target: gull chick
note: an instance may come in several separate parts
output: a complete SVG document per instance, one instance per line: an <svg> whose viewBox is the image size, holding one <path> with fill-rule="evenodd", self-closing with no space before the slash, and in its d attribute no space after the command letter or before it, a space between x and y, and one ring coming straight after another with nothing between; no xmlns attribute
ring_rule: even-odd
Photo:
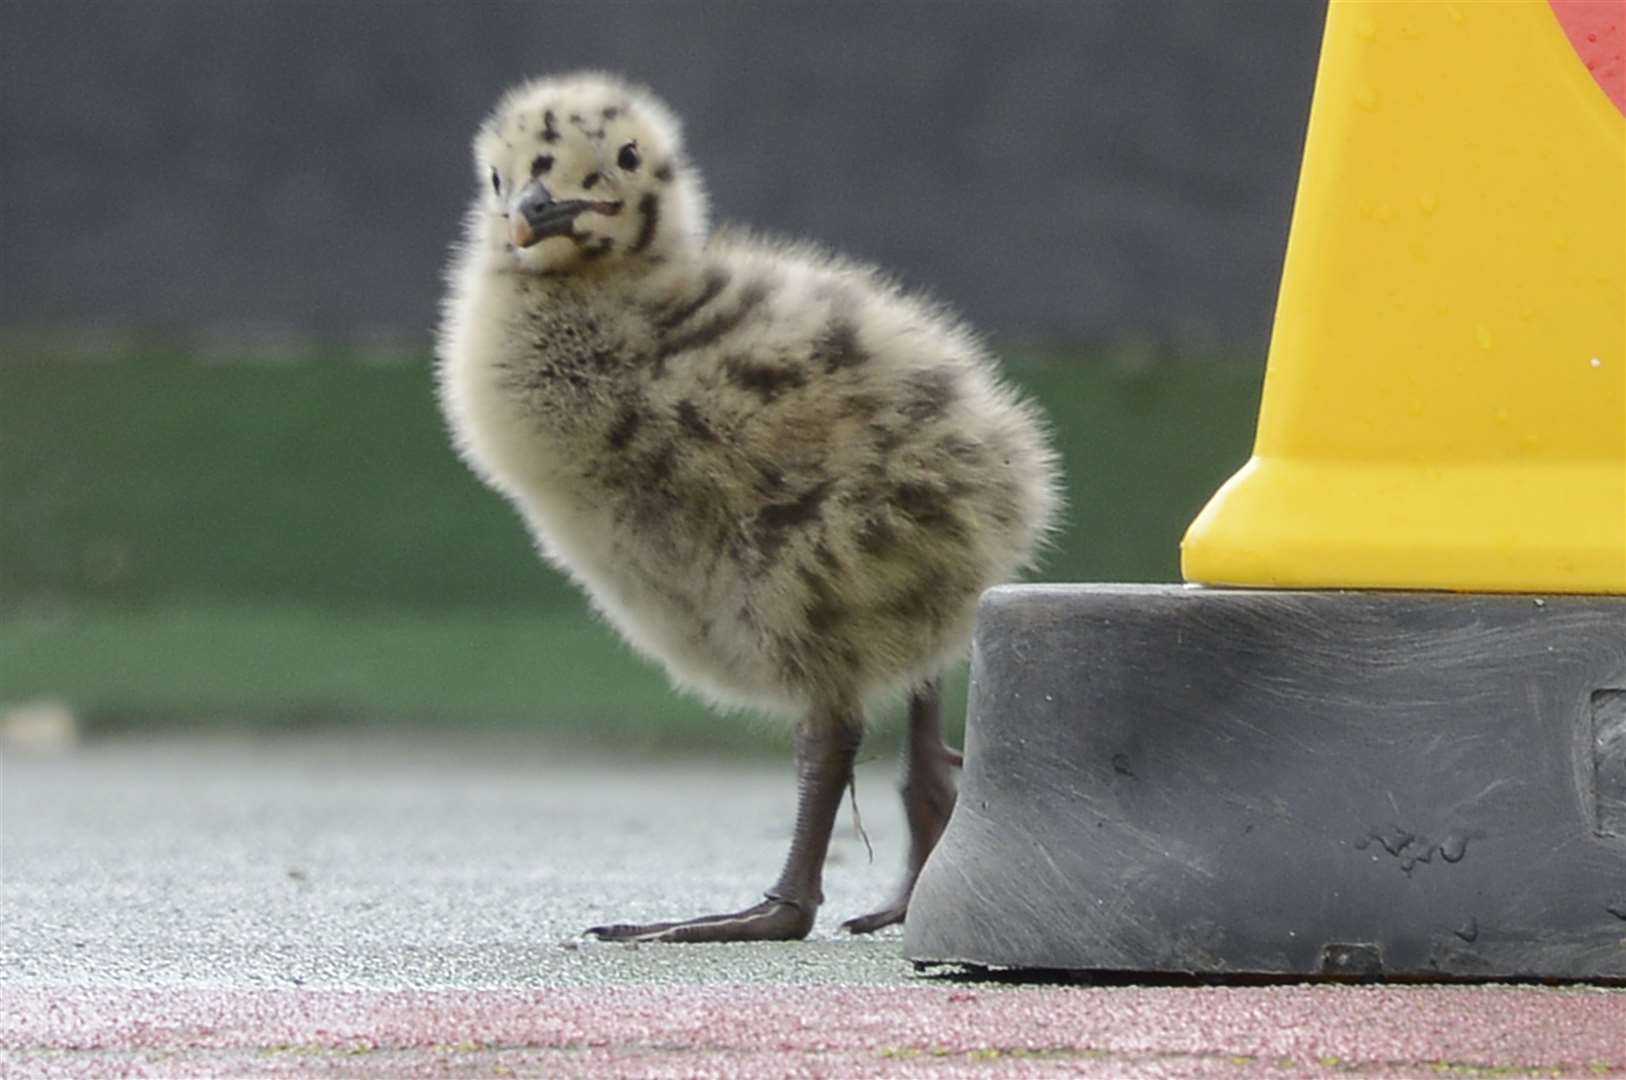
<svg viewBox="0 0 1626 1080"><path fill-rule="evenodd" d="M803 938L815 922L828 843L865 726L866 708L891 694L909 696L903 789L912 842L902 888L885 906L843 925L859 933L902 921L914 881L953 808L956 755L940 739L940 675L967 652L978 594L1028 565L1058 511L1058 469L1037 411L1001 382L989 353L955 316L866 268L813 246L707 227L707 196L673 113L646 89L600 73L582 73L527 82L508 92L473 140L478 191L451 269L437 351L439 399L459 452L478 475L516 507L545 558L571 577L627 643L664 666L674 683L721 707L766 711L794 722L798 797L792 842L780 875L761 902L739 911L669 922L597 926L588 933L614 940L725 941Z"/></svg>

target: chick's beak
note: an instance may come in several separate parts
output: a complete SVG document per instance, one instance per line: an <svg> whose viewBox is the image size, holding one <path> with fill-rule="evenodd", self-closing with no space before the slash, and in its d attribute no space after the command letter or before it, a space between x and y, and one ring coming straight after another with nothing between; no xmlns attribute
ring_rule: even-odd
<svg viewBox="0 0 1626 1080"><path fill-rule="evenodd" d="M594 203L584 200L557 201L538 179L532 182L520 191L509 213L511 239L517 248L527 248L549 237L571 235L576 216L594 207Z"/></svg>

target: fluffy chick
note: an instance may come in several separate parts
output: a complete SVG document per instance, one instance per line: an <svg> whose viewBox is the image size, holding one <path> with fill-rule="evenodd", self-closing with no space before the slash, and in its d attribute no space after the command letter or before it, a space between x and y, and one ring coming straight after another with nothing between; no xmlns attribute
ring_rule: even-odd
<svg viewBox="0 0 1626 1080"><path fill-rule="evenodd" d="M1056 464L1035 411L1000 382L988 353L950 313L900 289L873 270L811 247L707 228L707 198L673 113L647 90L597 72L531 81L509 91L475 136L474 154L479 190L454 259L438 342L439 399L459 451L477 474L518 508L546 558L571 576L631 646L662 663L675 683L725 707L749 707L796 718L799 797L791 854L765 901L743 911L676 922L595 927L591 932L614 939L739 940L804 937L822 900L822 863L864 724L865 705L886 692L911 692L904 789L913 840L903 887L891 904L846 926L867 931L902 919L913 880L953 805L952 754L939 737L938 676L966 652L978 594L1028 564L1058 508Z"/></svg>

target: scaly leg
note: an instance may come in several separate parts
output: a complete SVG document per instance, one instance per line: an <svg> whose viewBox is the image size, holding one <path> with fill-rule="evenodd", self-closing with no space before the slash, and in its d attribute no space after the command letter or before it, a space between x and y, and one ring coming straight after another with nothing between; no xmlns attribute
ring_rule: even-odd
<svg viewBox="0 0 1626 1080"><path fill-rule="evenodd" d="M901 791L910 830L910 850L904 878L892 901L879 910L846 921L841 928L852 933L868 933L904 921L915 881L944 829L955 802L956 790L951 770L962 763L961 755L944 744L941 732L941 680L936 680L912 694L909 704L909 729L903 757Z"/></svg>
<svg viewBox="0 0 1626 1080"><path fill-rule="evenodd" d="M590 928L586 933L609 941L720 942L802 939L809 933L822 900L822 872L841 798L851 780L853 763L861 736L862 718L854 711L817 710L798 729L796 741L798 800L792 842L778 880L761 903L740 911L675 921L640 924L615 924Z"/></svg>

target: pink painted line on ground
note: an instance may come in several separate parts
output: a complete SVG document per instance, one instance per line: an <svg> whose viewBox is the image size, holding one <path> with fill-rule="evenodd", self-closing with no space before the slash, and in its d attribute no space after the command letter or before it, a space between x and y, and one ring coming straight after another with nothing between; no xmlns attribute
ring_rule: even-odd
<svg viewBox="0 0 1626 1080"><path fill-rule="evenodd" d="M1626 992L1489 986L1425 987L1078 988L814 987L715 985L522 991L200 990L0 989L0 1073L9 1076L417 1076L504 1075L863 1076L1044 1074L1120 1076L1204 1076L1255 1068L1281 1076L1359 1072L1364 1076L1416 1076L1443 1068L1543 1070L1543 1075L1626 1075Z"/></svg>

